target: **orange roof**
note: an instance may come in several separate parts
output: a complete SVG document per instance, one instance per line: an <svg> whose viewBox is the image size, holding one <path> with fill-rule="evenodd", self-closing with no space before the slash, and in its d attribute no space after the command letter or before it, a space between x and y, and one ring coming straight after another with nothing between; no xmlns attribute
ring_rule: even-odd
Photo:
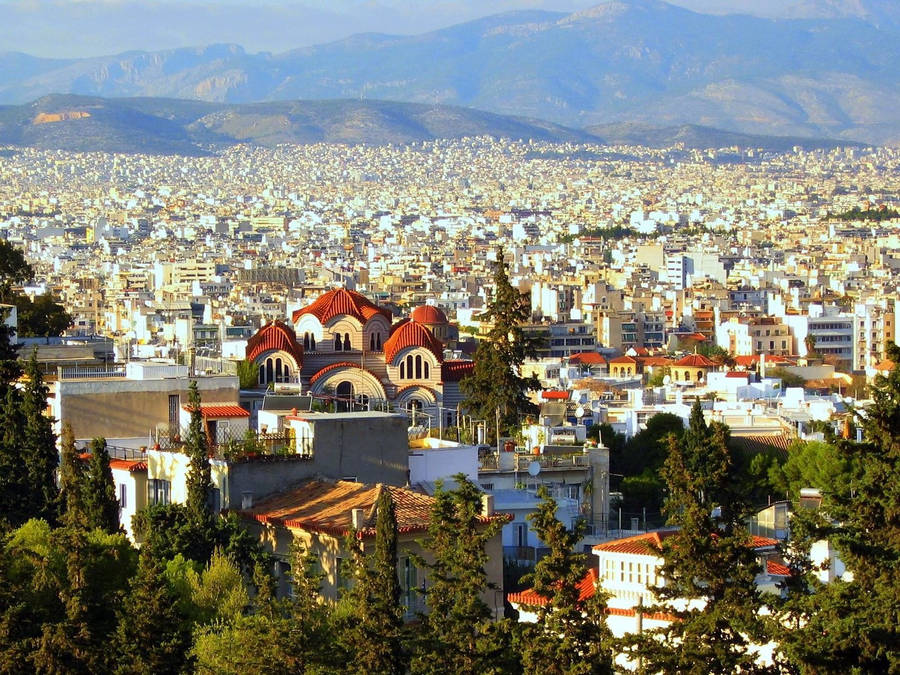
<svg viewBox="0 0 900 675"><path fill-rule="evenodd" d="M767 573L774 576L790 576L791 572L790 568L782 563L772 560L767 560Z"/></svg>
<svg viewBox="0 0 900 675"><path fill-rule="evenodd" d="M637 364L637 360L630 356L624 355L609 360L609 364L620 364L624 363L629 364Z"/></svg>
<svg viewBox="0 0 900 675"><path fill-rule="evenodd" d="M532 607L545 606L551 599L539 594L533 589L528 589L520 592L508 594L507 598L509 602ZM583 602L594 595L598 578L598 571L591 567L577 586L579 593L578 602Z"/></svg>
<svg viewBox="0 0 900 675"><path fill-rule="evenodd" d="M418 323L427 324L447 324L448 320L445 313L438 307L430 305L424 305L415 308L410 315L410 319Z"/></svg>
<svg viewBox="0 0 900 675"><path fill-rule="evenodd" d="M546 390L541 392L541 397L546 400L568 400L570 396L570 391Z"/></svg>
<svg viewBox="0 0 900 675"><path fill-rule="evenodd" d="M363 509L362 525L357 531L358 538L374 537L377 512L375 507L382 490L389 490L395 507L398 533L424 532L427 528L435 498L409 489L381 484L366 484L348 481L311 480L290 491L264 499L251 509L237 512L243 517L264 523L345 537L352 527L352 510ZM499 514L490 518L508 519L507 514ZM482 517L485 522L489 519Z"/></svg>
<svg viewBox="0 0 900 675"><path fill-rule="evenodd" d="M474 361L464 360L449 360L441 363L441 382L457 382L461 380L472 373L474 369Z"/></svg>
<svg viewBox="0 0 900 675"><path fill-rule="evenodd" d="M888 372L894 369L896 364L892 360L886 359L879 363L874 366L874 370L881 372Z"/></svg>
<svg viewBox="0 0 900 675"><path fill-rule="evenodd" d="M582 352L580 353L572 354L569 358L569 363L572 364L595 365L602 365L606 363L606 359L600 354L596 352Z"/></svg>
<svg viewBox="0 0 900 675"><path fill-rule="evenodd" d="M249 417L251 413L237 405L230 404L220 405L201 405L201 414L203 418L226 418ZM193 412L193 408L185 404L182 409L188 412Z"/></svg>
<svg viewBox="0 0 900 675"><path fill-rule="evenodd" d="M671 366L674 360L667 357L657 356L647 356L639 359L644 366L654 367L661 366Z"/></svg>
<svg viewBox="0 0 900 675"><path fill-rule="evenodd" d="M433 353L440 363L443 359L443 346L423 324L414 321L406 320L395 326L390 337L385 342L383 346L386 361L391 364L397 354L409 347L421 347L427 349Z"/></svg>
<svg viewBox="0 0 900 675"><path fill-rule="evenodd" d="M390 322L392 317L390 311L384 308L377 306L360 293L342 287L325 293L308 306L294 311L292 315L292 320L295 324L304 314L313 314L323 325L336 316L347 315L354 317L363 324L377 314L381 314Z"/></svg>
<svg viewBox="0 0 900 675"><path fill-rule="evenodd" d="M741 355L734 358L735 364L744 367L751 367L757 365L761 358L757 355Z"/></svg>
<svg viewBox="0 0 900 675"><path fill-rule="evenodd" d="M126 470L132 473L147 471L147 463L143 460L128 460L111 458L109 463L111 469L122 470ZM83 462L88 462L91 457L91 453L87 452L83 452L78 455L80 460Z"/></svg>
<svg viewBox="0 0 900 675"><path fill-rule="evenodd" d="M745 372L733 371L729 371L726 375L727 378L741 378L745 379L749 377L749 373Z"/></svg>
<svg viewBox="0 0 900 675"><path fill-rule="evenodd" d="M273 321L259 329L260 330L248 340L245 353L247 360L253 361L263 353L274 350L284 351L293 356L298 366L302 363L303 352L293 329L281 321Z"/></svg>
<svg viewBox="0 0 900 675"><path fill-rule="evenodd" d="M661 548L664 541L679 531L675 529L648 532L629 537L606 542L596 545L591 549L595 552L607 552L624 554L658 556L657 550ZM774 539L752 535L751 540L751 545L754 549L773 547L779 543Z"/></svg>
<svg viewBox="0 0 900 675"><path fill-rule="evenodd" d="M679 367L690 367L705 368L716 367L717 364L701 354L691 354L680 359L674 363L674 366Z"/></svg>

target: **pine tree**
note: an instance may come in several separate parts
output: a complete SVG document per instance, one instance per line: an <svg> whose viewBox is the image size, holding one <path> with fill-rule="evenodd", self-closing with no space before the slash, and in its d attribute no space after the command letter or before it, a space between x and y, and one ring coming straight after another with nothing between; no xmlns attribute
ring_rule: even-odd
<svg viewBox="0 0 900 675"><path fill-rule="evenodd" d="M91 444L91 456L86 479L84 483L83 500L87 523L89 528L99 528L108 533L113 533L119 531L119 505L110 465L110 459L106 446L106 441L102 438L94 438Z"/></svg>
<svg viewBox="0 0 900 675"><path fill-rule="evenodd" d="M522 661L526 673L558 675L588 675L612 673L612 636L606 624L605 611L605 594L598 587L586 598L580 598L587 570L587 562L583 553L576 552L575 548L584 535L585 523L579 519L571 530L556 518L557 504L543 485L538 492L541 502L537 510L528 516L537 535L549 551L536 565L530 577L535 592L547 601L534 609L537 615L535 623L524 627ZM586 576L593 581L593 575Z"/></svg>
<svg viewBox="0 0 900 675"><path fill-rule="evenodd" d="M76 446L73 431L70 423L66 421L62 423L61 444L61 455L59 489L59 510L62 523L66 525L87 527L87 516L84 503L84 493L85 469Z"/></svg>
<svg viewBox="0 0 900 675"><path fill-rule="evenodd" d="M347 543L351 553L351 572L354 583L344 598L348 607L348 621L344 631L344 639L352 656L352 666L357 672L390 675L400 675L405 672L406 665L402 646L403 609L400 603L401 590L397 572L397 539L395 510L389 489L382 487L377 502L375 549L370 563L362 549L361 541L353 532Z"/></svg>
<svg viewBox="0 0 900 675"><path fill-rule="evenodd" d="M191 644L191 638L186 618L178 612L176 598L167 581L162 566L149 552L143 551L140 556L137 574L132 582L129 594L122 605L114 642L117 648L117 674L158 675L182 673L185 669L187 652Z"/></svg>
<svg viewBox="0 0 900 675"><path fill-rule="evenodd" d="M22 410L24 418L24 427L22 435L22 453L27 472L28 498L28 507L30 516L44 519L52 523L57 520L58 493L56 475L59 459L56 443L56 436L52 427L52 419L46 415L48 389L43 380L35 349L26 365L25 371L26 379L22 400Z"/></svg>
<svg viewBox="0 0 900 675"><path fill-rule="evenodd" d="M527 391L540 388L536 377L523 377L520 369L525 360L537 356L537 340L524 332L522 326L530 317L530 305L526 297L510 284L503 247L498 247L494 275L494 295L483 317L493 325L486 338L479 342L474 359L474 372L459 384L465 399L464 405L469 415L488 421L489 436L493 437L497 431L495 422L498 412L501 435L518 425L520 414L533 412L535 408L527 396Z"/></svg>
<svg viewBox="0 0 900 675"><path fill-rule="evenodd" d="M190 557L200 563L209 560L217 540L216 520L210 502L210 497L212 490L211 467L209 461L209 449L202 416L201 401L196 380L191 380L189 394L190 421L184 449L190 460L187 478L187 497L185 506L188 526L194 543L194 550Z"/></svg>
<svg viewBox="0 0 900 675"><path fill-rule="evenodd" d="M852 579L838 579L822 586L806 576L808 584L788 594L788 608L792 616L800 615L797 632L786 637L786 650L799 670L811 673L900 673L900 532L900 370L896 365L887 376L877 376L871 391L872 404L856 417L863 431L863 442L840 441L839 449L849 461L849 470L842 480L834 480L823 491L823 512L829 521L817 529L813 538L828 539L833 542ZM890 343L887 356L896 364L900 364L900 348Z"/></svg>
<svg viewBox="0 0 900 675"><path fill-rule="evenodd" d="M501 531L502 520L482 518L481 492L461 473L454 476L457 486L453 491L437 490L424 545L434 559L431 563L421 559L417 561L418 566L427 568L430 585L425 596L429 612L424 618L425 635L411 663L411 673L452 673L469 674L498 672L505 648L492 626L492 612L482 596L489 589L485 570L489 560L485 545Z"/></svg>
<svg viewBox="0 0 900 675"><path fill-rule="evenodd" d="M24 421L21 414L21 397L14 387L10 386L5 389L5 397L0 403L0 521L6 521L9 525L17 526L22 524L29 519L28 479L27 468L21 450L21 431Z"/></svg>
<svg viewBox="0 0 900 675"><path fill-rule="evenodd" d="M661 474L669 490L664 509L670 525L680 528L664 540L661 554L664 560L659 572L665 585L655 590L659 604L649 610L664 612L677 617L668 626L633 636L631 657L638 659L642 672L716 673L761 672L751 648L751 643L764 644L768 639L758 613L762 603L755 581L758 564L744 520L749 512L727 443L727 428L722 425L707 426L698 400L692 410L689 425L680 441L670 437L669 452Z"/></svg>

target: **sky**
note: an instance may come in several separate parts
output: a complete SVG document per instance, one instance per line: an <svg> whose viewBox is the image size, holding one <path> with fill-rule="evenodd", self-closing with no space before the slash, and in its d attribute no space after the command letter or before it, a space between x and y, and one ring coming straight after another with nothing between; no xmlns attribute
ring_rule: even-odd
<svg viewBox="0 0 900 675"><path fill-rule="evenodd" d="M107 55L136 50L148 51L222 43L239 44L251 52L268 51L276 53L308 45L332 41L360 32L411 34L437 29L490 14L519 9L539 9L557 11L575 11L598 4L604 0L258 0L249 3L236 0L0 0L0 51L15 51L43 57L66 58ZM713 13L742 12L769 15L782 9L790 0L668 0L689 9Z"/></svg>

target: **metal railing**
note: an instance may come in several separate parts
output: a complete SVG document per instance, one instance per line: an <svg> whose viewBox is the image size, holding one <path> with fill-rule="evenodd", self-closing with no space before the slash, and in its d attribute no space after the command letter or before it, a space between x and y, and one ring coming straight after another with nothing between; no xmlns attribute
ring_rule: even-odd
<svg viewBox="0 0 900 675"><path fill-rule="evenodd" d="M57 376L58 380L97 379L102 378L124 378L126 374L124 366L107 366L57 366Z"/></svg>

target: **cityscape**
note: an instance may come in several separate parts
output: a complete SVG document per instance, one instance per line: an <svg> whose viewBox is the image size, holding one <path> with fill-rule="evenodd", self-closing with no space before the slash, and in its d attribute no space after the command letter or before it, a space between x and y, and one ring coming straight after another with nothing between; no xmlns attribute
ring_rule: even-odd
<svg viewBox="0 0 900 675"><path fill-rule="evenodd" d="M885 130L808 132L696 126L558 124L491 111L361 101L287 109L269 99L237 106L71 90L0 110L0 672L81 673L838 673L890 673L898 670L900 431L900 149ZM872 0L865 15L770 19L834 29L864 21L892 36L891 7ZM633 12L692 12L642 0L615 0L587 9L543 3L542 12L582 9L578 17ZM445 6L417 22L443 21Z"/></svg>

